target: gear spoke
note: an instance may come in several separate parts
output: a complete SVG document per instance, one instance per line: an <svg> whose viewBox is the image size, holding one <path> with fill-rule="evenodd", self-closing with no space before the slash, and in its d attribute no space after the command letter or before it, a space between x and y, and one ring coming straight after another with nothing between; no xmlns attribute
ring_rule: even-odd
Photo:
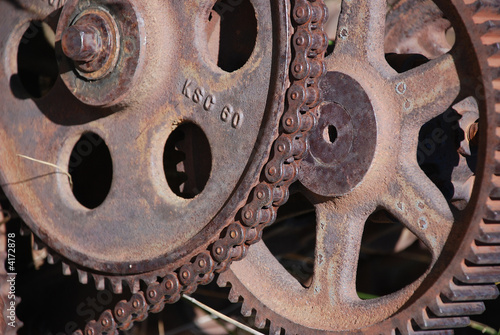
<svg viewBox="0 0 500 335"><path fill-rule="evenodd" d="M448 237L454 221L453 215L447 202L444 196L419 167L415 167L404 170L400 173L389 187L389 191L382 197L380 205L387 209L422 241L423 241L430 250L434 259L435 260L440 253Z"/></svg>
<svg viewBox="0 0 500 335"><path fill-rule="evenodd" d="M323 294L335 306L359 299L356 292L356 275L360 246L365 223L368 217L376 208L372 203L368 202L354 206L354 202L336 203L332 201L316 205L317 225L316 259L313 282L311 286L311 294Z"/></svg>
<svg viewBox="0 0 500 335"><path fill-rule="evenodd" d="M334 57L341 54L346 56L358 58L370 63L384 57L384 27L386 12L386 0L351 0L349 1L343 1L339 20L337 40L334 52Z"/></svg>
<svg viewBox="0 0 500 335"><path fill-rule="evenodd" d="M401 105L405 114L403 123L407 125L410 124L420 127L428 121L444 112L450 107L457 97L460 91L460 81L454 58L452 54L446 54L438 58L416 68L396 76L393 80L394 94Z"/></svg>

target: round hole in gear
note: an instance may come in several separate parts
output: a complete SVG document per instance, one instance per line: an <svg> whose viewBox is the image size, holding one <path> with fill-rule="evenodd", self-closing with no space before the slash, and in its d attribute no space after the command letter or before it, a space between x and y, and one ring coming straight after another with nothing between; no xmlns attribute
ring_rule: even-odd
<svg viewBox="0 0 500 335"><path fill-rule="evenodd" d="M85 133L74 146L70 158L68 170L72 177L73 183L73 194L80 204L89 209L94 209L100 206L106 198L111 188L113 173L112 158L109 150L103 139L95 133Z"/></svg>
<svg viewBox="0 0 500 335"><path fill-rule="evenodd" d="M227 72L233 72L244 66L249 59L255 47L257 35L257 22L254 8L249 0L219 0L214 5L207 19L207 29L208 53L211 61L217 64L218 67Z"/></svg>
<svg viewBox="0 0 500 335"><path fill-rule="evenodd" d="M55 34L51 27L46 23L42 21L32 21L25 32L19 44L17 59L18 77L25 91L33 98L40 98L46 95L55 84L59 72L54 49L55 38Z"/></svg>
<svg viewBox="0 0 500 335"><path fill-rule="evenodd" d="M192 123L184 123L174 130L169 137L166 143L163 159L165 175L169 186L173 192L181 198L192 199L202 192L206 185L210 176L212 165L212 159L210 146L207 137L200 127Z"/></svg>

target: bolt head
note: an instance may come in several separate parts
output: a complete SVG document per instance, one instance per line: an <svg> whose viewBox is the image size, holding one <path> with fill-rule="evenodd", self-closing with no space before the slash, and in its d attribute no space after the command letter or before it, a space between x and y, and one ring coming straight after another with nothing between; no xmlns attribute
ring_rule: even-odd
<svg viewBox="0 0 500 335"><path fill-rule="evenodd" d="M61 39L61 44L64 54L75 61L89 62L95 58L99 53L101 46L100 35L96 28L90 26L74 25L66 29L63 33Z"/></svg>

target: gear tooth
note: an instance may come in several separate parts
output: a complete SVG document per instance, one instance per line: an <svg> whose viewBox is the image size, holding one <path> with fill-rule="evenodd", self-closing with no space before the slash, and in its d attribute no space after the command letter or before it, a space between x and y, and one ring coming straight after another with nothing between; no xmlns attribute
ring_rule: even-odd
<svg viewBox="0 0 500 335"><path fill-rule="evenodd" d="M500 151L495 151L495 162L494 171L495 175L500 176ZM497 116L498 121L500 122L500 113L498 113ZM500 96L499 97L500 99Z"/></svg>
<svg viewBox="0 0 500 335"><path fill-rule="evenodd" d="M127 278L126 281L127 284L133 294L135 294L139 292L140 290L140 283L138 279L134 278Z"/></svg>
<svg viewBox="0 0 500 335"><path fill-rule="evenodd" d="M488 199L486 203L485 218L486 219L490 221L500 222L500 201L494 201L490 199ZM498 163L500 162L497 162L496 166L496 170L500 168L499 164Z"/></svg>
<svg viewBox="0 0 500 335"><path fill-rule="evenodd" d="M33 235L32 246L33 249L39 251L37 250L42 250L47 247L46 246L36 235Z"/></svg>
<svg viewBox="0 0 500 335"><path fill-rule="evenodd" d="M244 300L241 307L241 314L246 317L250 317L252 314L252 308L246 300Z"/></svg>
<svg viewBox="0 0 500 335"><path fill-rule="evenodd" d="M21 222L19 231L21 236L28 236L32 233L30 229L28 227L22 220Z"/></svg>
<svg viewBox="0 0 500 335"><path fill-rule="evenodd" d="M408 320L406 327L407 328L401 328L401 331L402 335L411 335L415 333L411 320Z"/></svg>
<svg viewBox="0 0 500 335"><path fill-rule="evenodd" d="M47 261L48 263L53 265L60 261L60 257L51 250L48 250L47 257Z"/></svg>
<svg viewBox="0 0 500 335"><path fill-rule="evenodd" d="M446 316L455 316L470 315L474 314L475 315L483 313L485 309L484 302L465 302L461 303L453 302L446 302L438 295L435 300L428 306L432 313L437 316L441 317Z"/></svg>
<svg viewBox="0 0 500 335"><path fill-rule="evenodd" d="M466 258L471 262L478 265L494 265L500 263L500 246L478 246L475 242L471 246L469 254Z"/></svg>
<svg viewBox="0 0 500 335"><path fill-rule="evenodd" d="M104 290L105 288L105 278L102 276L94 274L92 274L92 276L94 280L96 289L100 291Z"/></svg>
<svg viewBox="0 0 500 335"><path fill-rule="evenodd" d="M454 334L453 330L415 330L413 324L415 321L410 320L409 319L406 330L405 328L401 328L400 333L402 335L452 335ZM414 324L416 325L414 326L418 328L418 324Z"/></svg>
<svg viewBox="0 0 500 335"><path fill-rule="evenodd" d="M118 294L119 294L123 293L123 289L122 282L121 278L113 278L109 279L113 292L113 293Z"/></svg>
<svg viewBox="0 0 500 335"><path fill-rule="evenodd" d="M83 270L77 269L77 271L79 282L83 284L87 284L88 282L88 274L87 272Z"/></svg>
<svg viewBox="0 0 500 335"><path fill-rule="evenodd" d="M220 274L217 279L217 285L220 287L227 287L228 285L228 281L225 279L224 274Z"/></svg>
<svg viewBox="0 0 500 335"><path fill-rule="evenodd" d="M490 198L495 199L500 199L500 176L493 175L492 180L492 189L490 193ZM500 144L500 127L498 127L497 130L497 137L499 140L499 146Z"/></svg>
<svg viewBox="0 0 500 335"><path fill-rule="evenodd" d="M140 280L144 282L147 286L151 285L151 284L156 282L158 278L154 275L149 275L151 276L142 276Z"/></svg>
<svg viewBox="0 0 500 335"><path fill-rule="evenodd" d="M444 296L451 301L461 301L484 300L492 300L497 298L499 294L498 288L494 285L474 285L456 284L452 281L448 284L443 292Z"/></svg>
<svg viewBox="0 0 500 335"><path fill-rule="evenodd" d="M258 310L255 316L255 326L260 329L262 329L266 326L267 320L265 316L264 316L262 312L261 314Z"/></svg>
<svg viewBox="0 0 500 335"><path fill-rule="evenodd" d="M490 45L486 45L484 46L488 59L489 62L491 67L497 67L493 64L492 66L490 59L493 57L494 59L499 53L499 46L496 44L492 44Z"/></svg>
<svg viewBox="0 0 500 335"><path fill-rule="evenodd" d="M434 317L432 314L431 317L425 308L421 313L416 316L415 321L419 327L425 330L430 329L444 329L464 327L470 324L470 319L467 317Z"/></svg>
<svg viewBox="0 0 500 335"><path fill-rule="evenodd" d="M493 86L496 91L500 90L500 67L496 67L494 68L490 68L490 71L492 75L493 81ZM500 53L498 58L499 66L500 64ZM493 61L498 61L494 59L493 60L489 62L491 63Z"/></svg>
<svg viewBox="0 0 500 335"><path fill-rule="evenodd" d="M73 273L72 272L70 265L64 262L62 262L62 269L63 275L68 276L69 276Z"/></svg>
<svg viewBox="0 0 500 335"><path fill-rule="evenodd" d="M500 42L500 21L496 20L490 20L478 25L477 25L479 32L479 33L482 37L482 43L486 45L490 45L495 43Z"/></svg>
<svg viewBox="0 0 500 335"><path fill-rule="evenodd" d="M478 237L477 240L484 243L496 244L500 244L500 224L487 224L483 222L480 225L480 232Z"/></svg>
<svg viewBox="0 0 500 335"><path fill-rule="evenodd" d="M398 327L394 329L393 328L391 335L408 335L410 334L408 329L406 328Z"/></svg>
<svg viewBox="0 0 500 335"><path fill-rule="evenodd" d="M282 328L280 326L276 325L272 322L270 324L269 334L272 335L281 335Z"/></svg>
<svg viewBox="0 0 500 335"><path fill-rule="evenodd" d="M469 266L463 263L462 266L462 271L457 277L457 279L465 283L477 284L478 283L494 283L500 281L500 267L496 266L480 266L482 267Z"/></svg>
<svg viewBox="0 0 500 335"><path fill-rule="evenodd" d="M229 301L233 303L237 303L239 301L240 295L232 288L229 293L228 298Z"/></svg>

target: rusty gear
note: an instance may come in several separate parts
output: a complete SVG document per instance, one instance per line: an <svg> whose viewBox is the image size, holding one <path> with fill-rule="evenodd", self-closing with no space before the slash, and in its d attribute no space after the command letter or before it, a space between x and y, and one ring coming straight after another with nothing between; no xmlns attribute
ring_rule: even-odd
<svg viewBox="0 0 500 335"><path fill-rule="evenodd" d="M229 13L239 13L253 30L236 32L253 42L253 49L242 50L224 35L215 36L217 29L227 34L238 22L227 13L224 21L213 8L212 0L191 4L187 2L136 2L124 1L124 6L116 6L115 1L85 1L69 1L60 12L57 3L24 2L16 5L8 1L0 2L2 13L11 13L2 23L2 45L14 46L29 42L22 35L31 22L45 21L54 28L57 22L56 50L64 34L63 52L58 54L63 81L57 80L53 88L41 98L30 100L17 73L16 55L8 48L1 70L3 90L6 94L1 111L1 184L9 199L35 235L37 249L47 245L50 263L62 258L65 275L77 270L81 283L86 283L91 275L100 290L108 280L116 293L122 291L122 282L127 282L133 292L138 292L140 281L151 283L199 257L211 257L207 249L230 224L258 178L269 152L283 108L283 96L289 64L289 19L285 5L262 1L246 2ZM122 79L123 69L89 79L82 73L94 73L78 62L71 29L78 29L80 20L92 22L100 28L97 45L103 46L106 27L116 24L116 43L107 45L120 51L115 67L134 68L135 74ZM101 181L106 173L113 182L100 203L86 203L74 193L83 185L71 184L64 171L77 167L72 165L73 154L82 148L82 157L98 146L106 151L110 162L93 177ZM210 280L218 263L210 259L200 269L194 268L189 278L179 278L192 292L198 283ZM234 69L234 60L217 60L218 45L249 55L248 59ZM231 248L216 256L221 260L244 252L244 248ZM302 140L296 140L286 149L295 154L305 150ZM124 25L122 15L137 18L138 25ZM101 52L89 63L103 58L106 67L108 55ZM126 93L114 94L122 86L131 86ZM173 49L191 56L178 58ZM156 26L158 15L164 15L161 25ZM206 274L205 278L196 277L198 269ZM111 107L92 107L111 103L118 104ZM86 32L77 31L84 43ZM140 60L133 58L140 47ZM314 103L316 97L308 97L308 103ZM209 180L197 180L202 173ZM305 130L308 126L297 121ZM186 28L179 30L175 23ZM69 53L74 61L66 59Z"/></svg>
<svg viewBox="0 0 500 335"><path fill-rule="evenodd" d="M499 71L500 39L498 24L500 5L497 1L438 1L439 8L455 29L457 41L451 51L430 47L413 35L418 42L410 44L426 51L429 59L412 69L397 74L383 57L386 1L343 1L337 39L333 53L326 61L328 73L320 85L325 101L319 109L319 126L312 131L310 139L318 138L318 145L303 162L299 179L304 186L303 192L315 206L317 219L317 233L314 272L310 286L305 287L289 274L262 241L250 247L247 257L219 276L219 286L231 285L230 301L243 300L242 313L248 316L254 311L257 327L269 325L271 334L307 334L328 333L399 334L452 334L447 329L469 325L469 315L480 313L485 309L481 300L497 298L499 289L493 284L500 280L498 197L498 116L500 101ZM385 209L416 235L432 253L432 263L426 273L406 287L392 294L369 300L359 298L356 291L356 271L363 228L368 216L381 207ZM443 113L451 106L458 112L466 109L471 96L479 110L478 134L473 128L474 137L479 136L478 160L472 193L465 197L458 191L447 200L442 192L419 168L416 158L419 130L426 122ZM425 5L425 1L401 1L397 6L412 8ZM452 199L468 199L468 205L460 208L452 205ZM355 136L362 136L365 146L357 145L351 129L362 129L363 133L354 132ZM335 139L327 136L329 126L337 128ZM363 120L349 120L349 116L365 113ZM422 11L436 15L436 9L422 7ZM450 27L441 16L442 31ZM412 23L416 18L411 16L409 29L413 29ZM369 147L370 143L376 143L374 150ZM376 125L371 117L374 112Z"/></svg>
<svg viewBox="0 0 500 335"><path fill-rule="evenodd" d="M57 30L58 59L64 73L47 96L29 101L15 73L15 57L7 52L0 72L7 98L0 114L0 139L1 185L38 240L38 247L48 245L50 262L61 256L66 274L76 269L82 282L87 282L90 273L101 290L107 279L117 293L125 280L135 294L87 325L85 334L111 333L128 328L187 293L212 280L214 273L232 269L221 275L219 284L232 283L231 300L244 299L243 314L256 310L256 325L263 326L271 320L271 333L307 333L349 331L410 334L425 329L440 329L466 325L468 315L484 310L481 300L497 297L497 287L488 284L499 278L499 253L492 244L499 243L495 200L497 195L493 165L497 139L495 105L500 103L498 96L498 36L494 20L499 9L496 3L481 1L466 6L459 0L444 1L442 8L466 42L444 56L423 64L421 69L397 75L384 61L382 20L385 16L385 1L345 1L334 55L326 60L327 76L323 59L328 42L322 28L328 14L322 0L298 0L289 2L248 1L257 18L257 36L247 64L224 66L217 53L221 14L211 9L214 1L160 3L123 0L125 14L106 0L70 1L63 9ZM473 193L465 212L452 229L454 217L438 189L425 177L412 156L418 127L460 99L482 93L487 100L479 100L480 122L469 132L482 150ZM355 300L354 275L362 224L377 205L388 208L431 249L432 268L415 283L391 296L367 301ZM274 223L278 207L288 200L290 185L299 179L305 192L317 208L319 237L316 261L316 277L308 290L282 272L261 240L264 228ZM113 156L113 183L108 200L94 207L82 208L71 194L71 182L65 173L72 147L91 132L90 141L106 141ZM2 46L18 43L30 20L45 20L54 26L63 2L42 4L24 0L15 5L0 1L0 10L13 14L0 24ZM154 179L163 173L161 155L178 128L184 131L164 157L171 158L183 151L190 158L172 164L179 174L174 181ZM206 148L201 137L208 139L208 173L192 162L196 148ZM339 304L332 311L317 313L330 299ZM190 176L210 175L209 182L183 178L192 168ZM135 23L129 26L119 22L122 14ZM158 14L166 18L164 27L155 25ZM430 95L420 84L424 80L433 86ZM184 58L164 51L173 49L189 57ZM148 284L145 292L139 290L140 280ZM466 8L473 8L476 27ZM357 317L339 318L337 311ZM140 229L137 240L126 240ZM217 122L210 118L216 109Z"/></svg>

